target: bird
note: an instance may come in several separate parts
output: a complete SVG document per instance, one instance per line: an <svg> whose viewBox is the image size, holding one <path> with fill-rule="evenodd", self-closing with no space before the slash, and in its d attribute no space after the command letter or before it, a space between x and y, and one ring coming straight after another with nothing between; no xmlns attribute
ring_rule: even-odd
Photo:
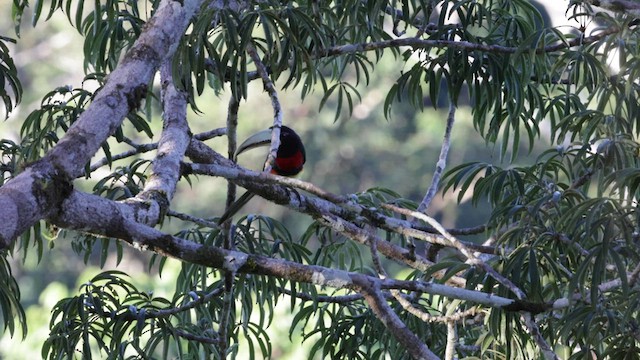
<svg viewBox="0 0 640 360"><path fill-rule="evenodd" d="M306 161L306 153L304 145L300 137L294 130L289 127L282 125L280 133L280 144L277 150L276 156L270 172L274 174L282 176L293 177L297 175L301 172ZM269 145L271 142L271 134L272 128L261 131L247 138L238 148L234 156L234 161L242 153L246 151L257 147ZM230 218L239 210L255 195L253 192L247 191L233 203L228 208L218 221L218 225L222 224Z"/></svg>

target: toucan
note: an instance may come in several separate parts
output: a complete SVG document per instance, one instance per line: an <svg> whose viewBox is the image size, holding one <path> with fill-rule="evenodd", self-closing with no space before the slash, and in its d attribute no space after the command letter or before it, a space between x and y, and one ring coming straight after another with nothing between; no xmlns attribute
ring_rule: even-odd
<svg viewBox="0 0 640 360"><path fill-rule="evenodd" d="M295 176L301 172L306 161L306 154L304 146L300 137L293 129L283 125L280 132L280 144L277 151L275 160L270 173L290 177ZM242 143L238 148L234 157L237 159L237 156L246 151L257 147L269 145L271 142L271 128L257 133L251 136ZM255 194L249 191L247 191L233 203L229 207L226 212L222 215L218 221L219 226L231 217L251 199Z"/></svg>

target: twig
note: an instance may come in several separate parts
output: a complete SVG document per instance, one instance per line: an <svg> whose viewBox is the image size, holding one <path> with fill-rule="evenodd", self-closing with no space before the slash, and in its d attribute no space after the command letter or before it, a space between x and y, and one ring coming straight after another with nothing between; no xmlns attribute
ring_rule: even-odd
<svg viewBox="0 0 640 360"><path fill-rule="evenodd" d="M213 221L211 221L201 218L171 210L168 210L167 215L173 217L177 218L181 220L191 222L204 227L214 228L214 229L219 227L217 223Z"/></svg>
<svg viewBox="0 0 640 360"><path fill-rule="evenodd" d="M364 52L387 48L409 47L416 49L444 48L446 47L466 50L471 51L482 51L494 53L513 54L521 49L518 47L510 47L498 45L489 45L464 41L429 39L411 38L402 38L366 43L340 45L332 47L319 51L320 56L327 57L359 52ZM598 41L609 35L620 32L620 27L612 26L594 35L585 37L579 37L567 42L564 42L536 49L534 53L539 54L552 52L571 47L593 43Z"/></svg>
<svg viewBox="0 0 640 360"><path fill-rule="evenodd" d="M213 129L209 131L203 132L195 135L192 137L198 140L203 141L211 139L215 137L218 137L226 135L228 129L224 128L216 128L218 129Z"/></svg>
<svg viewBox="0 0 640 360"><path fill-rule="evenodd" d="M220 286L207 293L203 296L200 296L193 300L192 300L181 306L173 308L154 311L147 314L146 318L164 318L193 309L194 308L199 305L207 303L215 297L220 295L223 290Z"/></svg>
<svg viewBox="0 0 640 360"><path fill-rule="evenodd" d="M455 120L456 107L452 100L450 101L444 137L435 171L434 171L431 184L422 201L419 205L416 211L418 212L425 213L436 194L439 188L440 179L445 168L450 145L452 128Z"/></svg>
<svg viewBox="0 0 640 360"><path fill-rule="evenodd" d="M192 334L182 330L174 330L175 334L179 336L188 340L209 344L216 345L220 343L220 339L217 339L201 335L198 335Z"/></svg>
<svg viewBox="0 0 640 360"><path fill-rule="evenodd" d="M268 74L266 67L262 62L255 48L252 44L248 44L246 48L247 53L251 58L255 65L259 75L262 79L264 87L270 97L274 113L273 127L272 128L270 149L264 167L265 172L270 172L276 158L278 149L280 145L280 131L282 124L282 110L276 89Z"/></svg>
<svg viewBox="0 0 640 360"><path fill-rule="evenodd" d="M279 291L284 294L289 296L293 296L304 301L326 302L329 303L344 304L364 299L361 294L357 294L338 296L319 295L315 297L305 293L297 292L295 294L290 290L283 288L278 288Z"/></svg>
<svg viewBox="0 0 640 360"><path fill-rule="evenodd" d="M405 16L402 10L396 9L389 5L387 5L384 12L390 15L396 19L404 19L405 17L409 17L409 20L404 20L409 24L420 30L419 31L418 36L422 33L432 34L438 31L438 25L434 23L428 23L424 17L414 16ZM366 4L366 0L362 2Z"/></svg>
<svg viewBox="0 0 640 360"><path fill-rule="evenodd" d="M221 354L226 354L228 349L229 341L228 333L231 323L234 298L234 287L235 271L226 271L224 274L224 290L223 305L220 312L219 331L220 341L218 345ZM227 121L228 157L234 162L237 145L236 141L237 137L236 133L238 122L238 115L239 103L233 95L229 101ZM235 230L234 225L229 221L223 222L224 242L224 249L231 250L235 250L235 244L234 240ZM227 184L227 189L226 210L232 205L236 196L236 185L230 181Z"/></svg>

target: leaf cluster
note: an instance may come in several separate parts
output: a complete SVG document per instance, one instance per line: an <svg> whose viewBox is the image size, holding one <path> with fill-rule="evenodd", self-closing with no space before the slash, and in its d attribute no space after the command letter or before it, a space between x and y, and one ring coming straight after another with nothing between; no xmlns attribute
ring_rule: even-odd
<svg viewBox="0 0 640 360"><path fill-rule="evenodd" d="M383 111L390 117L394 101L406 101L419 110L445 93L452 104L471 103L474 127L489 144L497 144L503 160L510 153L510 165L476 162L455 166L445 175L443 190L459 190L459 202L470 192L474 206L485 200L491 208L486 227L496 249L485 262L526 294L527 301L543 304L566 298L572 306L538 315L542 335L553 346L571 348L571 358L632 356L639 344L625 333L637 333L639 242L640 226L637 206L640 187L638 82L640 54L636 18L599 13L579 2L571 2L568 14L580 24L570 33L547 27L539 10L524 0L448 1L371 1L345 0L330 2L300 1L265 1L230 4L221 8L206 0L182 40L173 59L172 75L197 111L197 100L208 87L218 92L227 91L237 100L248 98L250 81L267 76L282 89L298 89L303 99L316 91L321 94L320 107L334 107L337 120L345 109L351 112L382 57L389 52L399 61L397 79L388 92ZM300 331L305 342L311 342L311 356L358 359L407 356L362 298L273 277L225 273L196 264L182 263L172 300L141 291L122 273L110 271L97 276L81 288L81 294L58 302L51 319L51 335L43 347L43 356L51 359L80 353L84 357L218 357L237 354L242 337L247 338L251 358L274 355L267 328L275 322L275 309L283 293L288 294L294 317L288 332L291 338ZM200 244L223 247L230 242L238 251L377 276L376 257L369 248L319 221L312 223L298 239L280 222L260 215L248 215L235 224L230 235L216 227L185 227L176 236ZM61 9L84 38L85 71L100 84L134 42L159 2L99 1L88 11L83 0L35 0L33 24ZM3 182L18 172L20 166L36 160L53 147L91 102L93 92L63 86L47 94L40 105L23 123L20 143L1 141ZM520 314L484 309L481 317L457 329L460 342L477 344L481 356L496 358L532 358L539 354ZM444 281L454 276L465 276L467 288L509 298L513 292L479 267L467 264L451 249L428 272L392 270L393 278L434 281L433 274L444 269ZM94 193L115 201L138 195L148 178L148 160L136 159L96 179ZM11 333L24 318L17 286L4 257L0 258L0 302L4 323ZM395 302L390 302L407 327L441 354L446 343L446 324L421 321ZM354 204L390 218L397 215L381 206L389 203L413 211L417 206L389 189L375 188L352 197ZM441 296L405 294L421 312L434 316L447 315L474 307ZM13 62L0 37L0 83L9 84L12 94L0 92L7 112L19 102L22 91ZM101 146L110 167L114 142L137 146L124 135L133 132L152 138L149 120L132 111L126 124ZM75 250L86 257L99 246L103 266L109 254L110 240L87 237L74 242ZM523 141L532 152L546 134L554 145L528 164L516 164ZM408 248L409 238L392 231L373 229L375 235L395 245ZM40 256L44 242L56 232L39 223L32 229ZM27 1L14 0L14 19L17 33ZM162 271L167 260L155 255L150 263ZM583 25L592 21L599 27L588 35ZM609 67L611 53L617 53L617 71ZM26 253L30 243L30 231L21 241ZM247 56L255 48L262 65ZM154 97L148 95L147 116ZM95 176L87 164L87 177Z"/></svg>

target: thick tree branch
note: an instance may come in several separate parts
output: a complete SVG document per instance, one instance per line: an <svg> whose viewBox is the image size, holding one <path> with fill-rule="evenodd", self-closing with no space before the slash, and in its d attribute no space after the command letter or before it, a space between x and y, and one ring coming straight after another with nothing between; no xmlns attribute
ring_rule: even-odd
<svg viewBox="0 0 640 360"><path fill-rule="evenodd" d="M137 109L140 100L147 92L146 87L151 81L160 64L173 53L190 20L192 15L199 6L202 0L187 0L183 2L164 0L147 24L143 32L112 73L103 88L98 92L90 105L80 116L54 148L40 160L0 188L0 248L5 248L11 245L15 238L39 220L56 211L60 203L68 194L71 187L71 180L79 176L85 166L107 138L118 128L128 113Z"/></svg>
<svg viewBox="0 0 640 360"><path fill-rule="evenodd" d="M61 212L48 220L61 227L120 239L140 250L151 251L187 262L224 270L279 277L297 282L302 282L339 289L347 289L356 290L353 277L366 277L368 282L378 282L381 289L395 289L417 291L470 301L476 303L512 311L519 311L534 307L537 312L552 308L552 305L538 305L501 297L482 292L433 283L385 279L314 265L305 265L290 261L234 251L200 244L169 235L134 220L133 208L101 197L76 191L64 200ZM381 252L387 242L379 241Z"/></svg>
<svg viewBox="0 0 640 360"><path fill-rule="evenodd" d="M161 67L160 72L162 88L163 118L164 125L158 145L158 150L151 168L151 173L142 192L135 198L150 202L160 208L156 221L160 221L169 208L169 204L174 194L181 175L180 170L181 162L191 139L189 127L186 119L187 99L187 94L175 88L171 72L170 57ZM149 225L157 222L148 222Z"/></svg>

